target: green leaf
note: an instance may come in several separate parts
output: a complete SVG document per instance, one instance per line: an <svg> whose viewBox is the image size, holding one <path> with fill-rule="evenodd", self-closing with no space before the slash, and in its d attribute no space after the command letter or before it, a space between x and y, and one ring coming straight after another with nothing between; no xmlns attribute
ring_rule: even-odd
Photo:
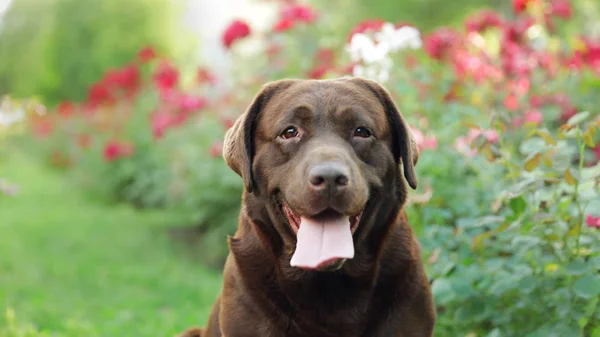
<svg viewBox="0 0 600 337"><path fill-rule="evenodd" d="M461 298L465 298L470 296L474 293L473 288L473 287L469 281L462 278L456 278L450 283L452 284L452 288L456 294L458 296Z"/></svg>
<svg viewBox="0 0 600 337"><path fill-rule="evenodd" d="M585 132L583 135L583 139L585 144L590 148L594 148L595 144L594 143L593 136L592 132ZM592 130L594 129L589 129Z"/></svg>
<svg viewBox="0 0 600 337"><path fill-rule="evenodd" d="M453 288L451 283L449 279L445 278L438 278L433 281L432 286L432 292L435 299L438 304L442 305L451 301L455 296Z"/></svg>
<svg viewBox="0 0 600 337"><path fill-rule="evenodd" d="M591 267L596 269L600 269L600 255L597 255L589 260L588 262Z"/></svg>
<svg viewBox="0 0 600 337"><path fill-rule="evenodd" d="M521 292L521 293L528 294L532 292L536 287L538 285L539 281L538 277L537 277L533 275L529 275L522 278L519 282L519 288Z"/></svg>
<svg viewBox="0 0 600 337"><path fill-rule="evenodd" d="M571 117L567 122L568 125L574 126L579 124L589 117L590 113L588 111L585 111L578 113Z"/></svg>
<svg viewBox="0 0 600 337"><path fill-rule="evenodd" d="M595 275L588 275L583 277L576 281L573 287L575 293L579 296L585 299L590 299L600 295L600 276L593 274Z"/></svg>
<svg viewBox="0 0 600 337"><path fill-rule="evenodd" d="M524 166L527 171L530 172L534 170L539 166L541 159L541 154L538 152L536 152L531 154L526 158L525 162L525 166Z"/></svg>
<svg viewBox="0 0 600 337"><path fill-rule="evenodd" d="M584 274L590 270L590 264L580 260L576 261L575 261L568 263L565 267L565 269L569 275L580 275Z"/></svg>
<svg viewBox="0 0 600 337"><path fill-rule="evenodd" d="M511 199L510 202L510 207L514 213L516 217L520 216L526 209L527 207L527 203L524 198L525 197L519 196L521 197Z"/></svg>
<svg viewBox="0 0 600 337"><path fill-rule="evenodd" d="M543 138L547 145L557 145L557 143L555 139L547 132L546 131L538 130L537 133L541 138Z"/></svg>
<svg viewBox="0 0 600 337"><path fill-rule="evenodd" d="M577 180L576 179L572 174L569 167L565 171L564 176L565 174L565 180L569 185L573 186L577 184Z"/></svg>

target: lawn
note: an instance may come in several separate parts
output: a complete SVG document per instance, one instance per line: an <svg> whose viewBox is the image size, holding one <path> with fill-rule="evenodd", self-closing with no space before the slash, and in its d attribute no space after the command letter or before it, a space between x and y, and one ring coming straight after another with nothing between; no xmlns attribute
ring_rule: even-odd
<svg viewBox="0 0 600 337"><path fill-rule="evenodd" d="M191 325L204 323L220 287L221 276L216 272L208 270L166 235L167 230L177 223L177 215L162 211L138 211L126 205L107 206L97 202L70 185L64 175L45 168L28 155L12 152L0 165L0 177L8 178L22 188L16 197L0 199L0 311L0 337L31 336L171 336ZM46 334L23 334L25 324ZM10 323L13 311L17 322Z"/></svg>

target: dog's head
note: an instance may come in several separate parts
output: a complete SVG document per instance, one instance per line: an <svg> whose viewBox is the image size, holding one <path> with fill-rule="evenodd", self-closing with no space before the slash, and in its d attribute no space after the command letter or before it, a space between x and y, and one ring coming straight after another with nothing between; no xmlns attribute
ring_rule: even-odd
<svg viewBox="0 0 600 337"><path fill-rule="evenodd" d="M354 257L354 245L376 228L383 219L388 220L393 214L382 214L382 207L398 210L405 201L407 191L404 179L414 190L418 184L414 169L419 155L411 131L386 90L375 82L358 78L329 80L282 80L266 84L246 111L226 133L223 155L227 165L244 179L246 203L263 208L270 221L259 221L262 231L272 238L273 244L280 243L291 266L314 270L330 270L340 268L345 261ZM255 216L263 211L254 209Z"/></svg>

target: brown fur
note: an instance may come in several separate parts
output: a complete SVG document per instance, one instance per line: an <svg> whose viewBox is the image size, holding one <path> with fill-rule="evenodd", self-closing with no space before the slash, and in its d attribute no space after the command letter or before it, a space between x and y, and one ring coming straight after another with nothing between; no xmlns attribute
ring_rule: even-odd
<svg viewBox="0 0 600 337"><path fill-rule="evenodd" d="M216 302L205 329L194 328L182 333L182 337L285 337L429 337L433 335L436 313L428 281L423 269L419 246L403 210L407 195L406 180L413 189L417 184L415 169L419 154L407 125L386 90L373 81L355 78L328 80L283 80L267 84L247 110L227 133L223 153L227 164L243 178L245 188L237 233L229 239L230 254L225 264L223 290ZM341 213L355 214L364 207L363 215L354 236L355 256L335 271L305 270L289 266L297 239L279 208L282 199L300 214L313 215L330 206ZM342 163L349 171L349 184L334 197L324 197L307 187L306 170L316 163L333 160ZM278 135L290 125L300 126L302 137L284 142ZM352 137L354 130L360 126L369 127L375 137L367 138Z"/></svg>

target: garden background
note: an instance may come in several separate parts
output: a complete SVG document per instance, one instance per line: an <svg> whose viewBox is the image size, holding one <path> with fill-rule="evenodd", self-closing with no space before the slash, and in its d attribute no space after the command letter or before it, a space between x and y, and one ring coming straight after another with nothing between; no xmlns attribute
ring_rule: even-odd
<svg viewBox="0 0 600 337"><path fill-rule="evenodd" d="M308 78L363 76L375 79L388 88L412 127L422 153L417 168L420 189L411 192L407 212L421 243L438 310L437 336L571 336L600 337L600 6L597 0L355 0L233 0L216 2L205 0L2 0L0 12L0 336L172 336L190 326L204 324L221 285L220 270L227 252L226 236L235 230L243 182L221 159L222 136L265 82L285 77Z"/></svg>

